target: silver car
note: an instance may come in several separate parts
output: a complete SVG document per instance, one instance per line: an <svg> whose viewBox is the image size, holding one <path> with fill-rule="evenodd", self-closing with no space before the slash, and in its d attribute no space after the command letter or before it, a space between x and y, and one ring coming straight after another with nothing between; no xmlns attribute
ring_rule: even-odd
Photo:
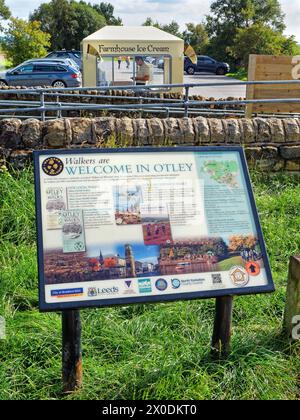
<svg viewBox="0 0 300 420"><path fill-rule="evenodd" d="M37 59L33 59L27 60L23 63L34 62L54 62L56 63L67 64L67 65L72 67L77 70L80 71L80 68L75 61L69 58L63 59L54 59L44 58L41 58Z"/></svg>
<svg viewBox="0 0 300 420"><path fill-rule="evenodd" d="M14 68L5 72L0 72L0 86L26 86L30 87L39 86L52 86L57 88L72 87L80 87L82 83L81 72L65 63L60 63L56 62L36 60L36 61L25 62Z"/></svg>

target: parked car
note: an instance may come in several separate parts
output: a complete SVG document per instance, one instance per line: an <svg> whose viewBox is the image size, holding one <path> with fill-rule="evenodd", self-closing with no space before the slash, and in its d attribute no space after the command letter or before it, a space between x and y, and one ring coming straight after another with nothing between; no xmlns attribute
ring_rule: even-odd
<svg viewBox="0 0 300 420"><path fill-rule="evenodd" d="M66 64L69 66L70 66L79 71L80 71L80 68L74 60L68 58L66 59L55 59L41 58L39 59L31 59L26 61L26 63L31 62L53 62L57 63Z"/></svg>
<svg viewBox="0 0 300 420"><path fill-rule="evenodd" d="M37 86L52 86L57 88L72 87L80 87L82 82L81 72L66 64L53 62L50 61L44 62L38 61L25 62L18 66L5 72L0 72L0 86L30 86L28 87Z"/></svg>
<svg viewBox="0 0 300 420"><path fill-rule="evenodd" d="M224 75L230 72L230 65L224 62L220 62L208 56L201 55L197 57L197 64L193 64L189 58L185 56L184 65L184 70L187 74L192 75L198 72L208 72L213 73L217 75Z"/></svg>
<svg viewBox="0 0 300 420"><path fill-rule="evenodd" d="M82 69L82 60L81 51L77 50L61 50L59 51L54 51L49 53L45 58L52 59L65 59L69 58L76 62L76 63L79 67L81 71Z"/></svg>

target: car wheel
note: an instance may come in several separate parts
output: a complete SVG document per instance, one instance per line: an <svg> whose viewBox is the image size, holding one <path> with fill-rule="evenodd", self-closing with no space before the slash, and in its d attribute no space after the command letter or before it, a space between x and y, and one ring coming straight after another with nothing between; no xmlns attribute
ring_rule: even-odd
<svg viewBox="0 0 300 420"><path fill-rule="evenodd" d="M65 88L66 86L65 82L58 80L52 83L52 85L53 87L58 88Z"/></svg>
<svg viewBox="0 0 300 420"><path fill-rule="evenodd" d="M221 67L217 69L216 72L217 75L225 75L226 74L226 70L223 68Z"/></svg>
<svg viewBox="0 0 300 420"><path fill-rule="evenodd" d="M0 80L0 87L7 87L8 85L6 81L2 80Z"/></svg>
<svg viewBox="0 0 300 420"><path fill-rule="evenodd" d="M194 67L188 67L186 71L188 75L194 75L195 71Z"/></svg>

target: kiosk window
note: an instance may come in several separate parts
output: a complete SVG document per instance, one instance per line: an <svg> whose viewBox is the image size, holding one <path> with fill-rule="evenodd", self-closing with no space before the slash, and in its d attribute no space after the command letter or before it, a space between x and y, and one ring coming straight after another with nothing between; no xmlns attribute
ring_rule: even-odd
<svg viewBox="0 0 300 420"><path fill-rule="evenodd" d="M172 60L170 56L132 56L102 56L101 59L97 59L97 82L98 86L119 86L142 85L148 85L171 84L172 80L171 66Z"/></svg>

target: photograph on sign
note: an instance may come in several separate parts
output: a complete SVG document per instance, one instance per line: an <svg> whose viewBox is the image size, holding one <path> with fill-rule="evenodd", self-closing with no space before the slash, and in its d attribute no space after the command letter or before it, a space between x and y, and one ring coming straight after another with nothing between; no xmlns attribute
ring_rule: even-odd
<svg viewBox="0 0 300 420"><path fill-rule="evenodd" d="M256 209L243 150L237 147L210 148L69 150L35 152L35 169L40 291L40 309L49 311L58 309L195 298L267 292L274 290L270 269Z"/></svg>

